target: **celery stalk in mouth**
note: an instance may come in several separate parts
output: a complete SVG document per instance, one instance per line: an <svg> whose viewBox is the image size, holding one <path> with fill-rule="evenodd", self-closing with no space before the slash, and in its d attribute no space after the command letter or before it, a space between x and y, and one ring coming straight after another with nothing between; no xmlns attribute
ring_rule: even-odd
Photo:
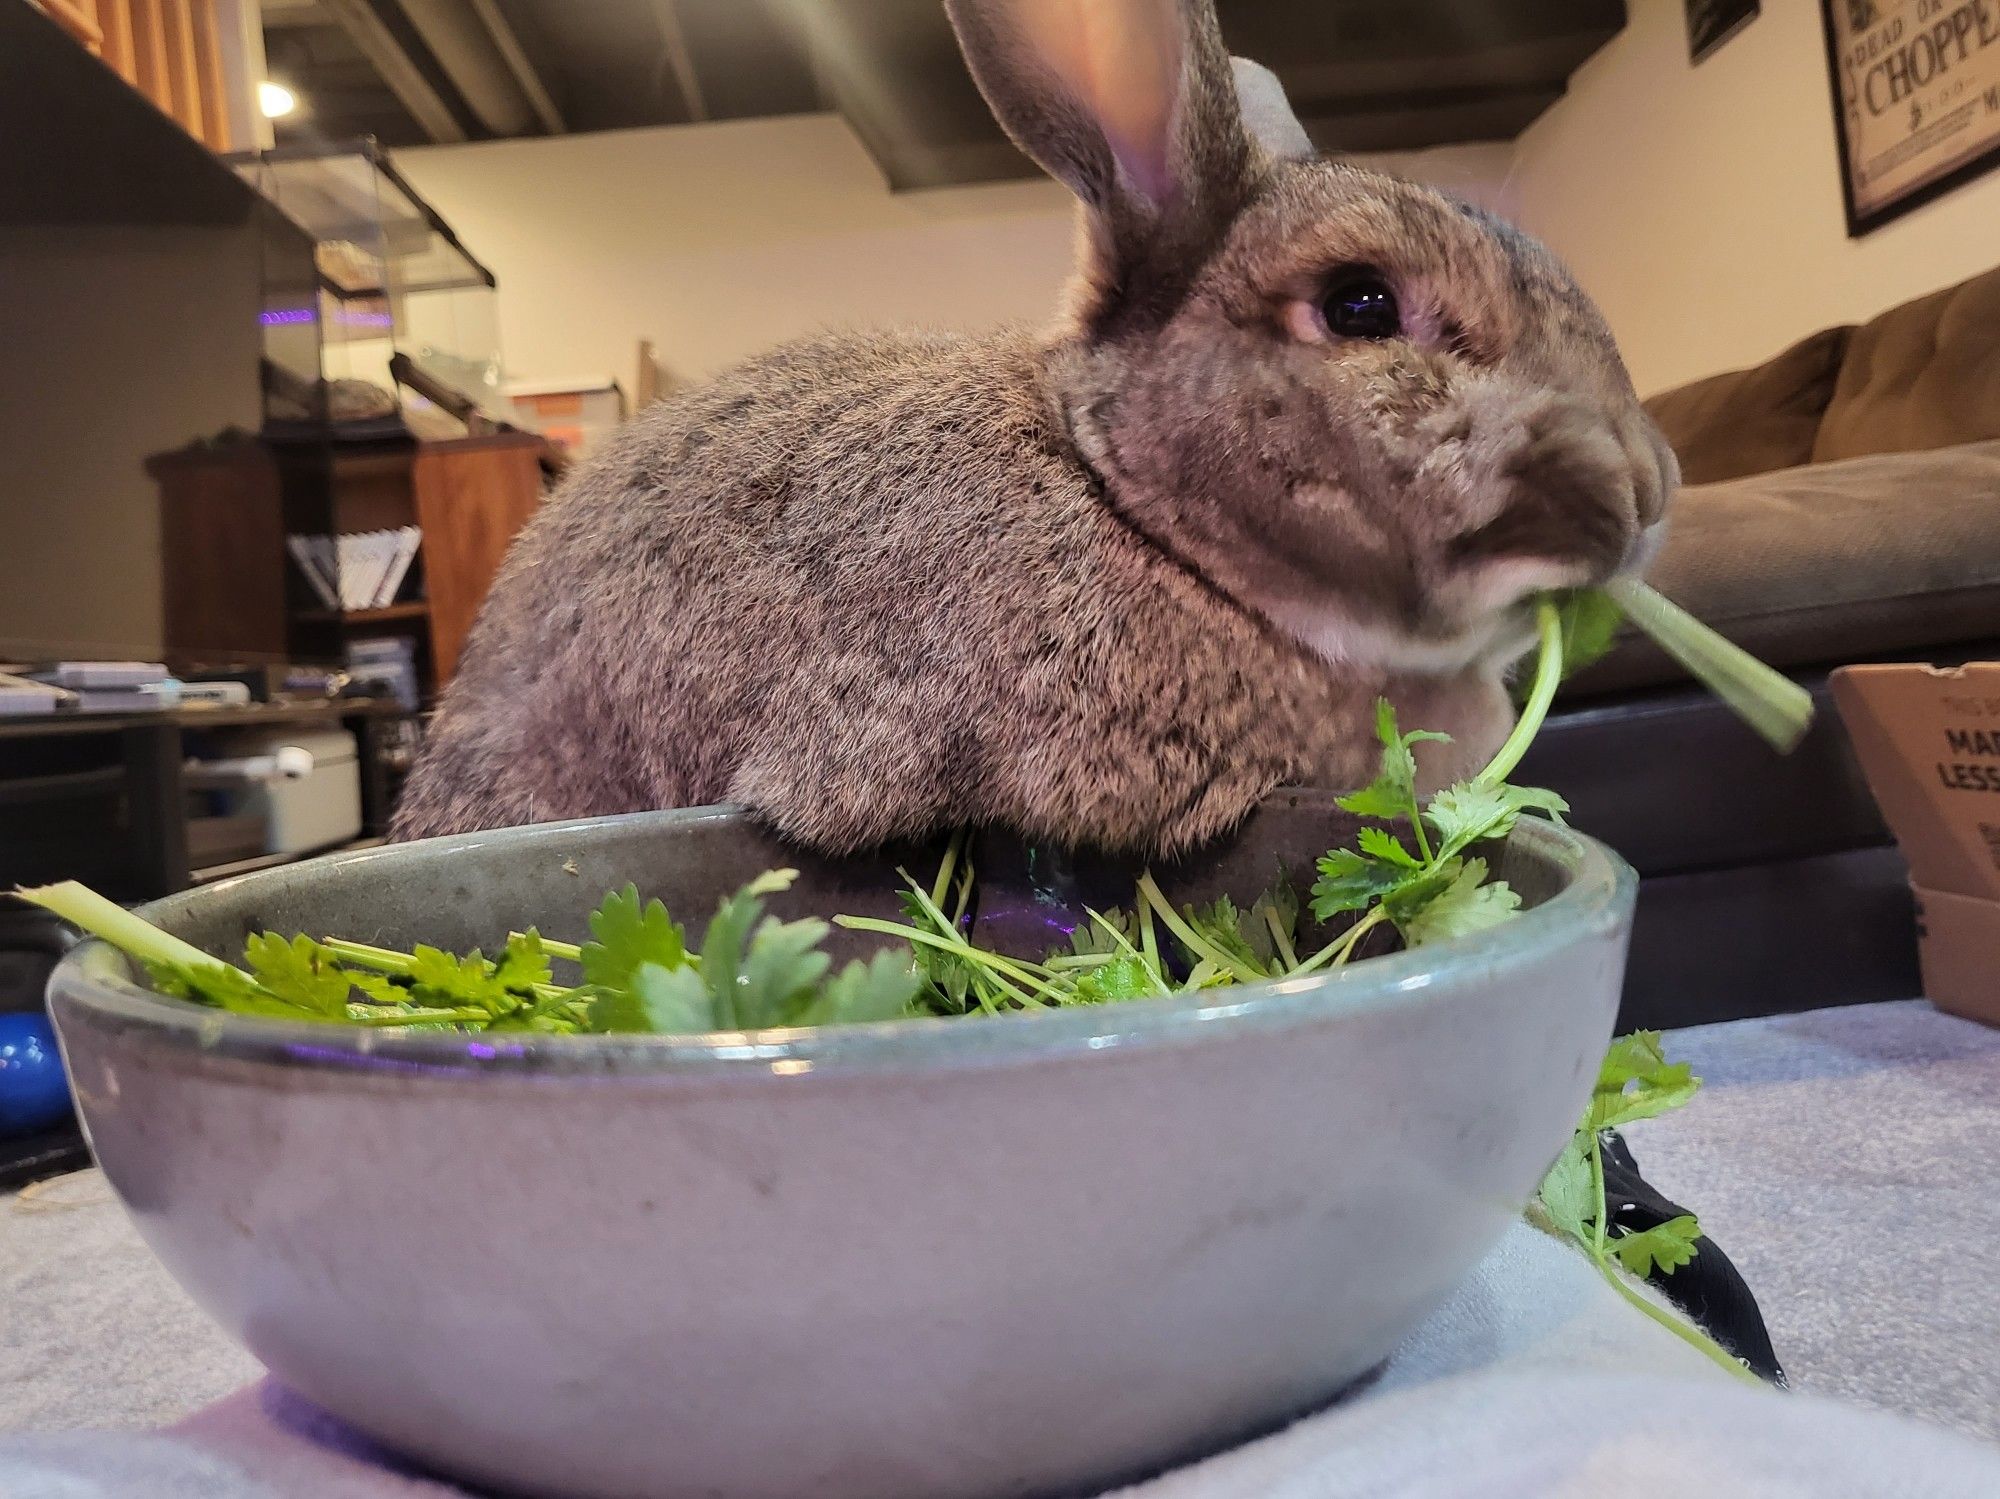
<svg viewBox="0 0 2000 1499"><path fill-rule="evenodd" d="M1603 590L1632 622L1780 753L1788 753L1797 746L1812 722L1814 708L1810 694L1787 677L1762 663L1656 591L1635 579L1618 579Z"/></svg>

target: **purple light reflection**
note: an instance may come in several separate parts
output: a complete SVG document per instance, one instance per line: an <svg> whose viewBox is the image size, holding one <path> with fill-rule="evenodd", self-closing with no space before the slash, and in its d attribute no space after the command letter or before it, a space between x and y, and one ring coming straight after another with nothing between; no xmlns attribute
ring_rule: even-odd
<svg viewBox="0 0 2000 1499"><path fill-rule="evenodd" d="M418 1062L361 1051L303 1043L288 1043L281 1049L287 1058L307 1064L327 1064L365 1071L444 1076L461 1075L466 1069L463 1064ZM489 1042L467 1039L462 1043L466 1062L480 1062L525 1055L526 1047L519 1044L497 1046Z"/></svg>

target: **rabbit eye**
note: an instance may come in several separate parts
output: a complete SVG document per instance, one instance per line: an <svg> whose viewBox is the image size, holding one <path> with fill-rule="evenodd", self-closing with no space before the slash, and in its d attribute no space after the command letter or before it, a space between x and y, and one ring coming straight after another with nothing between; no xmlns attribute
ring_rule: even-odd
<svg viewBox="0 0 2000 1499"><path fill-rule="evenodd" d="M1401 314L1394 292L1379 274L1368 271L1346 273L1335 281L1321 303L1322 315L1329 332L1339 338L1381 340L1396 337L1402 330Z"/></svg>

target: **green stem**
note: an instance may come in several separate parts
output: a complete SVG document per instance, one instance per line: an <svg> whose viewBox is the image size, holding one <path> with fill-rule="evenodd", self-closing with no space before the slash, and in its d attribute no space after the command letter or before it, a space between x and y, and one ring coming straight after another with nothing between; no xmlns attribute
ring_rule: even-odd
<svg viewBox="0 0 2000 1499"><path fill-rule="evenodd" d="M1615 580L1605 590L1636 628L1640 629L1782 754L1794 749L1811 725L1815 710L1810 692L1761 662L1663 596L1633 578Z"/></svg>
<svg viewBox="0 0 2000 1499"><path fill-rule="evenodd" d="M1274 951L1286 971L1295 968L1298 960L1290 937L1275 910L1266 905L1264 913L1266 923L1273 940Z"/></svg>
<svg viewBox="0 0 2000 1499"><path fill-rule="evenodd" d="M434 1010L405 1010L390 1006L349 1005L347 1016L348 1022L361 1025L389 1027L437 1023L488 1023L493 1017L483 1010L469 1009Z"/></svg>
<svg viewBox="0 0 2000 1499"><path fill-rule="evenodd" d="M1607 1259L1594 1257L1601 1274L1624 1299L1655 1322L1740 1379L1761 1385L1763 1380L1719 1344L1684 1319L1666 1311L1631 1286L1616 1266Z"/></svg>
<svg viewBox="0 0 2000 1499"><path fill-rule="evenodd" d="M580 963L582 959L582 950L580 946L551 939L535 933L534 936L547 956ZM509 933L509 941L526 938L531 934L517 931Z"/></svg>
<svg viewBox="0 0 2000 1499"><path fill-rule="evenodd" d="M1591 1200L1598 1205L1593 1222L1591 1253L1602 1265L1606 1253L1608 1206L1606 1199L1600 1133L1593 1129L1590 1133L1589 1159L1591 1176Z"/></svg>
<svg viewBox="0 0 2000 1499"><path fill-rule="evenodd" d="M412 955L343 939L327 937L319 944L344 962L390 974L407 976L414 971L414 959Z"/></svg>
<svg viewBox="0 0 2000 1499"><path fill-rule="evenodd" d="M228 968L233 966L162 930L78 882L66 881L45 886L15 890L17 897L41 907L137 959L168 966L188 968Z"/></svg>
<svg viewBox="0 0 2000 1499"><path fill-rule="evenodd" d="M414 973L415 960L412 955L343 939L328 937L319 944L337 958L353 966L370 968L390 975L408 977ZM574 993L573 989L554 984L538 984L529 987L539 1000L548 1000ZM544 943L545 951L552 945Z"/></svg>
<svg viewBox="0 0 2000 1499"><path fill-rule="evenodd" d="M1048 959L1042 966L1055 972L1077 971L1102 967L1119 960L1119 955L1115 953L1094 953L1075 955L1062 955Z"/></svg>
<svg viewBox="0 0 2000 1499"><path fill-rule="evenodd" d="M950 893L952 876L961 851L964 834L962 829L952 835L947 845L931 890L931 907L941 908Z"/></svg>
<svg viewBox="0 0 2000 1499"><path fill-rule="evenodd" d="M1330 943L1281 976L1287 978L1302 976L1316 970L1331 960L1338 966L1346 962L1360 938L1388 917L1386 909L1379 904L1370 908L1358 921Z"/></svg>
<svg viewBox="0 0 2000 1499"><path fill-rule="evenodd" d="M1492 761L1475 777L1475 784L1492 787L1505 782L1517 766L1544 723L1561 681L1563 649L1560 609L1556 602L1545 594L1536 603L1536 619L1540 644L1532 689L1514 729Z"/></svg>
<svg viewBox="0 0 2000 1499"><path fill-rule="evenodd" d="M1158 983L1166 988L1166 976L1159 954L1157 934L1150 904L1143 884L1135 891L1135 916L1138 928L1143 961Z"/></svg>
<svg viewBox="0 0 2000 1499"><path fill-rule="evenodd" d="M908 925L875 918L836 915L833 922L844 928L892 936L939 949L988 969L995 982L1026 1008L1044 1008L1044 1001L1010 981L1010 976L1039 989L1045 987L1045 980L1026 966L960 940L955 941Z"/></svg>
<svg viewBox="0 0 2000 1499"><path fill-rule="evenodd" d="M934 898L912 880L907 873L902 873L906 884L925 916L932 921L939 936L964 941L963 934L959 932Z"/></svg>
<svg viewBox="0 0 2000 1499"><path fill-rule="evenodd" d="M974 869L968 861L960 870L958 876L958 890L951 917L951 924L954 931L962 930L974 889Z"/></svg>
<svg viewBox="0 0 2000 1499"><path fill-rule="evenodd" d="M1219 967L1233 974L1240 983L1259 983L1268 977L1212 945L1184 921L1172 908L1150 873L1146 872L1139 877L1138 886L1141 896L1157 910L1161 920L1173 934L1191 953L1215 963Z"/></svg>

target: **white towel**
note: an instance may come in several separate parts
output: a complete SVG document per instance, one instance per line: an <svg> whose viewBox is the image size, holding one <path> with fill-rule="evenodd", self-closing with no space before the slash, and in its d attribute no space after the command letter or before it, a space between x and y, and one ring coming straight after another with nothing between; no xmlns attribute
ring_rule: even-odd
<svg viewBox="0 0 2000 1499"><path fill-rule="evenodd" d="M1512 1231L1449 1302L1412 1336L1371 1383L1336 1406L1264 1439L1123 1491L1118 1499L1589 1499L1615 1490L1669 1492L1711 1499L1988 1499L2000 1494L2000 1449L1905 1419L1804 1394L1761 1389L1733 1379L1621 1301L1577 1252L1523 1225ZM0 1440L0 1499L460 1499L462 1491L416 1476L267 1380L158 1435L80 1433Z"/></svg>

